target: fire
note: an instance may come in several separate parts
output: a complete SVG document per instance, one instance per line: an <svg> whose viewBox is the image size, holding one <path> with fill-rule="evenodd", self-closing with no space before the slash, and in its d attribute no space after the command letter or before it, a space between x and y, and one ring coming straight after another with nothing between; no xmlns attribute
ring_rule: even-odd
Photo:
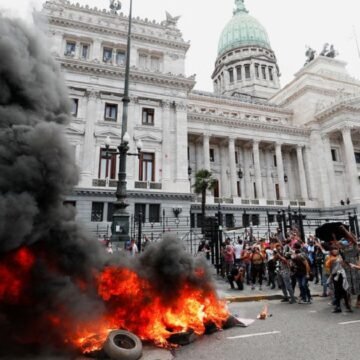
<svg viewBox="0 0 360 360"><path fill-rule="evenodd" d="M29 274L32 267L35 261L35 257L29 249L25 248L20 248L20 249L12 253L3 260L0 264L0 276L1 280L0 285L0 301L12 304L17 304L25 298L22 295L25 288L28 284Z"/></svg>
<svg viewBox="0 0 360 360"><path fill-rule="evenodd" d="M102 312L91 314L91 318L79 319L73 316L65 304L57 303L46 313L41 314L37 319L37 323L25 331L28 337L24 339L24 343L42 342L38 334L49 333L49 341L55 338L54 346L76 349L83 353L89 353L101 349L110 331L120 329L127 330L137 335L143 340L151 341L158 346L165 347L172 347L168 340L172 334L192 330L199 335L204 334L207 325L214 325L220 329L229 316L225 302L219 300L214 289L209 286L200 287L187 279L182 279L176 286L176 295L169 300L158 284L153 284L146 278L127 268L111 266L104 269L100 272L90 272L92 279L86 281L82 278L74 278L73 283L81 294L94 293L97 300L104 305ZM0 305L5 304L31 308L35 305L37 300L32 298L31 288L34 281L39 281L36 277L35 262L40 261L53 274L59 271L56 263L51 255L45 255L37 250L24 247L9 254L0 261ZM205 271L200 268L193 271L198 283L204 283Z"/></svg>

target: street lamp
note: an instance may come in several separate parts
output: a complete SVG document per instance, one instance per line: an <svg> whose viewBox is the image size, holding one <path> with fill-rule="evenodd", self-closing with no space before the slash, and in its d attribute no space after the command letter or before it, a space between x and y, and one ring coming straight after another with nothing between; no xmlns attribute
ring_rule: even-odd
<svg viewBox="0 0 360 360"><path fill-rule="evenodd" d="M126 61L124 87L124 95L122 100L123 104L122 125L122 138L116 154L119 155L119 167L117 188L115 193L116 199L114 206L114 212L112 218L111 230L112 230L111 242L125 242L129 241L129 221L130 216L126 209L128 205L126 202L127 197L126 180L126 161L127 155L134 155L139 157L142 146L141 141L137 142L138 152L139 153L135 154L128 153L129 147L130 137L127 131L128 109L128 105L130 101L129 94L130 55L131 43L132 8L132 0L130 0L129 21L127 39ZM121 5L119 1L110 1L110 8L115 11L120 9ZM108 150L111 140L107 138L105 144Z"/></svg>

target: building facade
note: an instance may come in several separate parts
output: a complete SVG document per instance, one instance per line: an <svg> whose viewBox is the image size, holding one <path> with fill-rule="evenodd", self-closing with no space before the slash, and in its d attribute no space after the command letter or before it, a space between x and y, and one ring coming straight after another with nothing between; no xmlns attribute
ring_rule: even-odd
<svg viewBox="0 0 360 360"><path fill-rule="evenodd" d="M212 76L215 92L194 91L195 77L185 75L185 58L190 45L183 38L174 18L170 16L160 23L146 19L133 18L130 70L130 95L128 131L131 138L130 151L135 150L136 141L141 139L144 145L140 158L129 157L127 163L127 184L129 193L130 213L137 215L141 212L151 223L159 223L162 216L174 216L175 209L185 215L200 213L200 206L191 186L198 169L209 169L218 181L212 194L208 194L207 201L210 212L215 210L220 202L224 214L235 215L245 210L255 213L271 212L290 206L302 208L304 212L320 214L332 211L347 211L339 204L348 202L353 206L360 204L360 82L348 75L344 61L321 55L302 68L290 83L281 89L279 79L280 73L276 58L265 29L247 10L243 0L236 0L233 16L220 35L218 55ZM38 15L46 20L53 54L62 68L73 104L73 120L66 130L81 174L80 181L69 200L77 209L78 217L92 229L104 229L110 224L117 178L118 162L116 155L105 157L105 140L108 135L112 141L110 149L115 152L121 138L121 122L128 20L125 15L59 0L48 0Z"/></svg>

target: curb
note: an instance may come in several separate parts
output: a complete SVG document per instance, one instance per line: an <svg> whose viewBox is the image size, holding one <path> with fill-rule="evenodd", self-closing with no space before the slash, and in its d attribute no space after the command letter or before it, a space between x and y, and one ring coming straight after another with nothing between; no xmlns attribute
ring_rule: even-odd
<svg viewBox="0 0 360 360"><path fill-rule="evenodd" d="M277 294L267 294L269 295L263 294L265 295L260 295L240 296L227 296L223 299L229 302L250 302L254 301L273 300L279 300L283 299L283 295ZM320 294L313 294L312 297L320 297Z"/></svg>

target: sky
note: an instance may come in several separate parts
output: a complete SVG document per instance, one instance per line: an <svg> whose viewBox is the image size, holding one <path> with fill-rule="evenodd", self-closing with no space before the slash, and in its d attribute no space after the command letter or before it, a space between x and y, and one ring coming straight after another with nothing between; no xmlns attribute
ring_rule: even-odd
<svg viewBox="0 0 360 360"><path fill-rule="evenodd" d="M360 78L360 52L357 45L357 38L360 47L360 0L245 0L245 4L250 14L260 21L267 31L280 68L281 76L280 80L282 87L292 80L296 72L300 70L306 60L305 56L306 44L320 52L324 43L334 44L335 48L339 53L338 59L342 60L348 63L347 69L353 77ZM159 21L165 20L165 10L174 16L181 15L178 25L186 41L190 41L191 45L187 55L186 64L186 72L188 76L196 74L197 83L194 89L210 91L213 89L211 77L217 54L218 41L222 30L231 18L235 0L212 1L206 0L133 0L133 15ZM0 0L0 9L10 16L20 16L30 21L32 8L40 9L45 0ZM109 0L74 0L81 4L101 8L108 8ZM128 14L129 0L122 1L124 13Z"/></svg>

